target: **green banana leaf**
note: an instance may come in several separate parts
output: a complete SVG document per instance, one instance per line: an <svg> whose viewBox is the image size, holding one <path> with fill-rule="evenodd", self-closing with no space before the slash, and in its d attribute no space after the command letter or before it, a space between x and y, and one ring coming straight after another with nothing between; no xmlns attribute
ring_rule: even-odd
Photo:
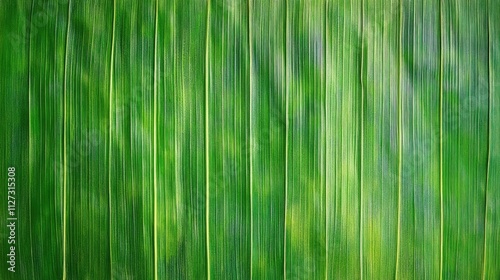
<svg viewBox="0 0 500 280"><path fill-rule="evenodd" d="M16 0L0 2L0 148L1 152L0 231L1 279L500 279L500 0L386 0L189 0L147 1Z"/></svg>

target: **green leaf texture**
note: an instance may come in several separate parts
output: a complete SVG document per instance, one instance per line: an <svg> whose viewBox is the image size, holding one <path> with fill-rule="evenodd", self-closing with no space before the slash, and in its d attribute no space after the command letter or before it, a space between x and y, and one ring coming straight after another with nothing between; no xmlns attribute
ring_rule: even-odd
<svg viewBox="0 0 500 280"><path fill-rule="evenodd" d="M341 0L149 0L145 1L17 0L0 2L0 135L1 163L0 220L8 224L8 167L16 168L16 272L8 271L10 229L3 225L0 231L1 279L500 279L500 0Z"/></svg>

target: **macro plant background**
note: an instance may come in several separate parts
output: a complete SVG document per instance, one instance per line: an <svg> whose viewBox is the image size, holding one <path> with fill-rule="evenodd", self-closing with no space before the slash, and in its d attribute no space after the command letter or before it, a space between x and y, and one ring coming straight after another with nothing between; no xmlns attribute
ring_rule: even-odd
<svg viewBox="0 0 500 280"><path fill-rule="evenodd" d="M0 220L7 222L7 166L16 167L18 224L16 273L7 271L8 227L0 229L1 279L481 279L500 279L500 0L386 0L232 0L107 1L87 0L16 0L0 2L0 123L1 163Z"/></svg>

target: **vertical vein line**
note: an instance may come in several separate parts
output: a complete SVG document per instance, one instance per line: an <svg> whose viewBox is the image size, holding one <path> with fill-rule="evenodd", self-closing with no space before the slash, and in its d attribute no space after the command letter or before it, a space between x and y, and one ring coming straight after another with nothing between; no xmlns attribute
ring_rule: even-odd
<svg viewBox="0 0 500 280"><path fill-rule="evenodd" d="M491 88L492 87L491 80L491 34L491 30L490 5L490 1L488 1L487 9L488 15L487 14L488 26L488 131L487 158L486 181L485 191L484 226L483 260L482 279L486 279L486 256L487 258L486 250L487 241L488 209L488 193L489 177L490 167L491 151L490 147L491 141Z"/></svg>
<svg viewBox="0 0 500 280"><path fill-rule="evenodd" d="M444 216L443 193L443 25L442 0L440 0L439 4L440 24L440 72L439 81L440 85L439 110L440 125L439 134L439 142L440 146L439 149L440 153L439 158L440 164L439 162L440 198L440 252L439 275L439 279L442 279L443 265L443 249L444 221Z"/></svg>
<svg viewBox="0 0 500 280"><path fill-rule="evenodd" d="M67 164L68 166L67 157L67 93L67 88L68 54L69 36L71 17L71 0L69 0L68 7L68 20L66 32L65 48L64 71L64 89L63 106L64 110L63 115L63 153L64 157L63 162L64 162L63 173L63 275L62 279L67 279L67 256L66 252L67 248L67 197Z"/></svg>
<svg viewBox="0 0 500 280"><path fill-rule="evenodd" d="M325 258L326 265L325 274L325 279L328 279L329 258L328 241L328 227L327 225L329 209L328 204L328 178L327 171L328 147L327 143L329 138L327 136L329 129L328 125L327 110L328 99L327 88L327 73L328 69L327 64L328 59L327 58L328 34L327 32L328 4L328 0L324 0L324 42L325 46L323 47L324 53L324 89L324 106L323 110L324 118L324 123L325 131L324 135L325 143L324 142L325 148L324 170L325 182L325 195L324 199L325 207Z"/></svg>
<svg viewBox="0 0 500 280"><path fill-rule="evenodd" d="M110 275L110 279L113 279L113 262L112 239L112 206L111 177L112 149L111 145L112 141L113 110L113 89L114 67L114 49L115 35L116 13L116 0L113 0L113 12L112 33L111 48L110 63L109 98L109 130L108 165L108 201L109 223L109 247Z"/></svg>
<svg viewBox="0 0 500 280"><path fill-rule="evenodd" d="M403 145L402 136L402 99L401 82L402 60L402 39L403 21L402 16L403 4L403 0L401 0L399 4L399 37L398 74L398 210L397 217L398 221L397 230L396 260L395 280L397 279L399 271L400 254L401 232L401 198L402 176L402 143Z"/></svg>
<svg viewBox="0 0 500 280"><path fill-rule="evenodd" d="M364 130L364 87L363 78L364 56L364 0L361 0L361 52L360 73L361 95L361 107L359 119L360 123L360 134L359 147L360 151L359 172L359 195L360 199L359 206L359 243L360 265L360 279L363 279L363 217L364 219L363 210L363 172L364 152L363 148Z"/></svg>
<svg viewBox="0 0 500 280"><path fill-rule="evenodd" d="M173 99L174 123L174 135L175 157L176 159L180 159L179 136L179 119L181 118L178 107L181 102L180 94L179 94L182 84L178 80L177 71L172 71L173 83L172 94L173 92ZM172 64L169 65L174 69L178 69L178 62L176 34L177 31L176 26L176 20L172 20L175 14L177 1L173 1L170 13L171 29L171 38L172 43L169 50L173 55ZM181 170L178 160L174 161L175 175L175 217L179 220L181 220L180 215L181 212L179 208L182 207L180 186ZM181 235L181 228L177 222L176 225L176 238ZM175 272L178 276L180 273L180 268L177 264ZM165 223L165 232L168 232L168 223ZM196 199L197 203L199 203L199 199ZM166 79L166 75L162 76ZM166 250L168 250L168 246L166 246ZM164 241L168 240L166 237Z"/></svg>
<svg viewBox="0 0 500 280"><path fill-rule="evenodd" d="M28 194L29 220L30 221L29 226L30 250L31 254L31 261L32 279L35 279L34 269L33 250L32 225L32 196L32 166L33 142L31 138L31 131L32 127L31 120L31 81L32 77L31 66L31 29L27 29L29 30L28 35L28 112L29 116L28 117L29 133L28 137L29 145L28 159L29 167L29 175L28 181L29 183ZM34 0L32 2L30 15L29 22L33 22L32 21L34 10Z"/></svg>
<svg viewBox="0 0 500 280"><path fill-rule="evenodd" d="M284 214L284 228L283 235L284 239L283 243L284 247L283 266L284 278L286 280L286 266L287 256L286 243L287 211L288 189L288 152L289 142L288 138L289 128L289 111L288 72L287 58L288 52L287 53L288 35L288 1L286 0L285 3L285 21L284 25L285 40L284 53L285 75L285 181Z"/></svg>
<svg viewBox="0 0 500 280"><path fill-rule="evenodd" d="M252 81L253 67L253 52L251 40L252 40L252 31L251 18L252 14L251 12L252 8L251 4L251 0L248 0L247 4L248 14L248 36L249 58L249 102L249 116L250 120L249 131L249 137L250 141L249 150L249 167L250 201L250 279L252 279L253 271L252 261L253 253L253 195L253 156L252 152L253 146L253 127L252 112L253 90L252 92L253 85Z"/></svg>
<svg viewBox="0 0 500 280"><path fill-rule="evenodd" d="M157 135L158 103L158 87L157 83L158 75L157 55L158 47L158 1L156 0L155 5L155 20L154 55L154 74L153 89L154 93L153 126L153 139L154 143L153 148L153 172L154 188L153 192L154 216L154 222L153 224L154 228L153 232L154 244L154 279L158 279L158 243L157 239L158 235L157 230L158 223L157 222L157 190L158 186L157 181L157 155L158 151L157 144Z"/></svg>
<svg viewBox="0 0 500 280"><path fill-rule="evenodd" d="M210 250L209 227L209 199L210 195L209 190L210 185L209 178L209 124L208 120L209 110L208 104L209 90L209 43L210 25L211 5L211 1L207 0L207 7L206 30L205 53L205 94L204 98L205 106L205 168L205 183L206 181L205 197L206 201L205 202L206 207L205 211L206 215L205 219L206 225L206 248L207 270L207 278L210 280Z"/></svg>

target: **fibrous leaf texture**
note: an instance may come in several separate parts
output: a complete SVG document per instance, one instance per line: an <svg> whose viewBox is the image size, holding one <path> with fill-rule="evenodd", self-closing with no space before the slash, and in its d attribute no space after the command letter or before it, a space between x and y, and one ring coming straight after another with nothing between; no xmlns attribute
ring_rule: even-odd
<svg viewBox="0 0 500 280"><path fill-rule="evenodd" d="M2 225L0 250L3 262L0 279L500 279L500 0L275 0L147 0L143 1L15 0L0 2L0 123L1 163L0 220L8 222L8 167L16 168L16 272L7 271L10 229Z"/></svg>

